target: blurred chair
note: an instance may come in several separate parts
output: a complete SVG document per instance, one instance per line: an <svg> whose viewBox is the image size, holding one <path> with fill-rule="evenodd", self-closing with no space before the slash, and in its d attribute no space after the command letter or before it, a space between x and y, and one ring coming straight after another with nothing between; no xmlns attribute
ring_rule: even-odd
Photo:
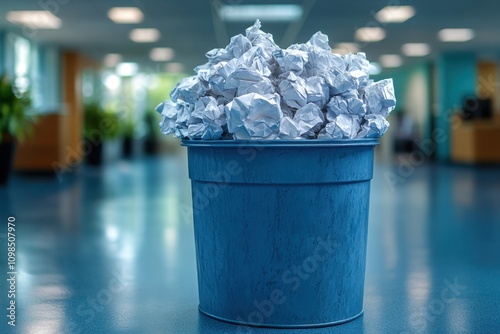
<svg viewBox="0 0 500 334"><path fill-rule="evenodd" d="M416 125L412 118L408 115L401 111L396 114L396 120L395 125L396 129L394 143L394 149L395 153L404 153L411 152L416 148L416 144L418 140L418 130Z"/></svg>

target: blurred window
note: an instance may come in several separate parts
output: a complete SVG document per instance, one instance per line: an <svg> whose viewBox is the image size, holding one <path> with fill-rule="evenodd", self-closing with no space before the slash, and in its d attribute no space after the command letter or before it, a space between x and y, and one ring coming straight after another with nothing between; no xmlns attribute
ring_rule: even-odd
<svg viewBox="0 0 500 334"><path fill-rule="evenodd" d="M57 48L53 48L41 47L25 38L13 33L7 33L5 41L5 73L13 82L15 89L20 93L28 92L31 100L31 104L35 112L59 112L60 106L59 96L60 82L60 68L59 52Z"/></svg>
<svg viewBox="0 0 500 334"><path fill-rule="evenodd" d="M13 79L14 87L21 93L26 93L30 88L30 68L32 57L31 52L32 52L29 40L9 32L6 39L6 73Z"/></svg>

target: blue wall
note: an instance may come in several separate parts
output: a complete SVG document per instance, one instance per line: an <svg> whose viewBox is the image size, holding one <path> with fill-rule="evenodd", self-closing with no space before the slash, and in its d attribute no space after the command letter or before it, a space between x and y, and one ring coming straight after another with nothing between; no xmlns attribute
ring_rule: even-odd
<svg viewBox="0 0 500 334"><path fill-rule="evenodd" d="M397 100L397 106L394 112L398 112L402 109L404 109L405 102L405 98L408 82L413 75L417 72L424 72L428 78L430 86L430 66L427 62L414 65L391 69L384 69L383 73L379 75L374 75L369 77L377 81L387 78L392 78L393 80L396 98Z"/></svg>
<svg viewBox="0 0 500 334"><path fill-rule="evenodd" d="M412 118L418 128L421 139L430 138L431 134L431 130L430 126L432 97L431 88L432 75L431 70L431 64L426 62L416 64L393 69L385 69L382 75L370 76L376 81L387 78L392 78L393 80L395 93L397 101L397 106L393 113L395 114L403 111ZM417 97L425 99L420 106L418 110L418 116L415 112L415 106L409 106L412 102L409 95L417 93ZM420 76L423 80L422 84L425 86L417 92L413 92L412 82L416 76ZM389 121L392 122L394 118L390 116ZM423 93L422 89L426 90Z"/></svg>
<svg viewBox="0 0 500 334"><path fill-rule="evenodd" d="M52 112L60 109L61 94L61 64L59 48L53 47L49 47L41 46L39 49L39 75L42 80L39 84L42 84L41 91L44 96L43 99L43 111L47 111Z"/></svg>
<svg viewBox="0 0 500 334"><path fill-rule="evenodd" d="M436 128L442 130L442 135L437 142L437 156L439 160L446 161L450 159L451 143L451 129L450 114L454 111L460 108L463 99L468 95L474 94L476 89L477 73L477 65L476 56L472 53L444 53L439 57L438 64L438 68L439 110L436 122Z"/></svg>
<svg viewBox="0 0 500 334"><path fill-rule="evenodd" d="M5 33L4 31L0 31L0 75L3 75L4 71L5 63Z"/></svg>

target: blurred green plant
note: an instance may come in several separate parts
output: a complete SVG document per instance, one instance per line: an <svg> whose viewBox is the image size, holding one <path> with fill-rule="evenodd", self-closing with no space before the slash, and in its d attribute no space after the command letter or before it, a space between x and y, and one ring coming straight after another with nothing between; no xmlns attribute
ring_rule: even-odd
<svg viewBox="0 0 500 334"><path fill-rule="evenodd" d="M161 115L160 115L153 109L148 109L145 113L144 115L144 119L146 124L147 130L149 135L156 138L156 137L160 137L161 133L161 132L159 124L161 120Z"/></svg>
<svg viewBox="0 0 500 334"><path fill-rule="evenodd" d="M117 137L120 135L121 125L121 121L120 116L117 112L105 110L101 107L99 103L94 102L84 105L84 134L89 137L91 136L95 136L96 130L102 139L112 139Z"/></svg>
<svg viewBox="0 0 500 334"><path fill-rule="evenodd" d="M0 142L5 139L15 139L21 141L25 139L31 132L36 119L35 115L30 110L31 101L27 92L22 94L16 91L6 75L5 75L0 78Z"/></svg>
<svg viewBox="0 0 500 334"><path fill-rule="evenodd" d="M127 138L133 139L135 138L136 126L133 120L129 119L125 121L124 120L122 127L122 132L124 137Z"/></svg>

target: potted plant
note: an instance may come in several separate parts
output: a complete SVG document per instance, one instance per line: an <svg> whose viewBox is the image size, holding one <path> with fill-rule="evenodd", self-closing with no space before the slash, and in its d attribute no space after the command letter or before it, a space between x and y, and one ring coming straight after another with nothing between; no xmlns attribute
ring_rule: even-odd
<svg viewBox="0 0 500 334"><path fill-rule="evenodd" d="M100 165L102 162L102 147L104 139L109 139L116 138L119 134L120 129L119 124L119 115L115 112L105 110L96 102L85 104L84 111L84 136L90 148L86 158L87 162L91 165Z"/></svg>
<svg viewBox="0 0 500 334"><path fill-rule="evenodd" d="M160 120L157 114L154 110L152 110L145 113L145 122L147 129L147 134L145 139L144 148L146 154L155 154L158 150L158 145L159 139L158 137L160 133L159 129L158 124Z"/></svg>
<svg viewBox="0 0 500 334"><path fill-rule="evenodd" d="M123 133L124 137L123 144L123 155L125 158L129 158L132 156L133 150L133 144L135 136L135 130L136 130L134 122L129 119L124 122L123 127Z"/></svg>
<svg viewBox="0 0 500 334"><path fill-rule="evenodd" d="M14 155L16 140L22 141L30 131L34 122L35 118L33 114L29 113L30 100L27 93L18 93L5 75L0 78L0 185L5 184L8 180Z"/></svg>

